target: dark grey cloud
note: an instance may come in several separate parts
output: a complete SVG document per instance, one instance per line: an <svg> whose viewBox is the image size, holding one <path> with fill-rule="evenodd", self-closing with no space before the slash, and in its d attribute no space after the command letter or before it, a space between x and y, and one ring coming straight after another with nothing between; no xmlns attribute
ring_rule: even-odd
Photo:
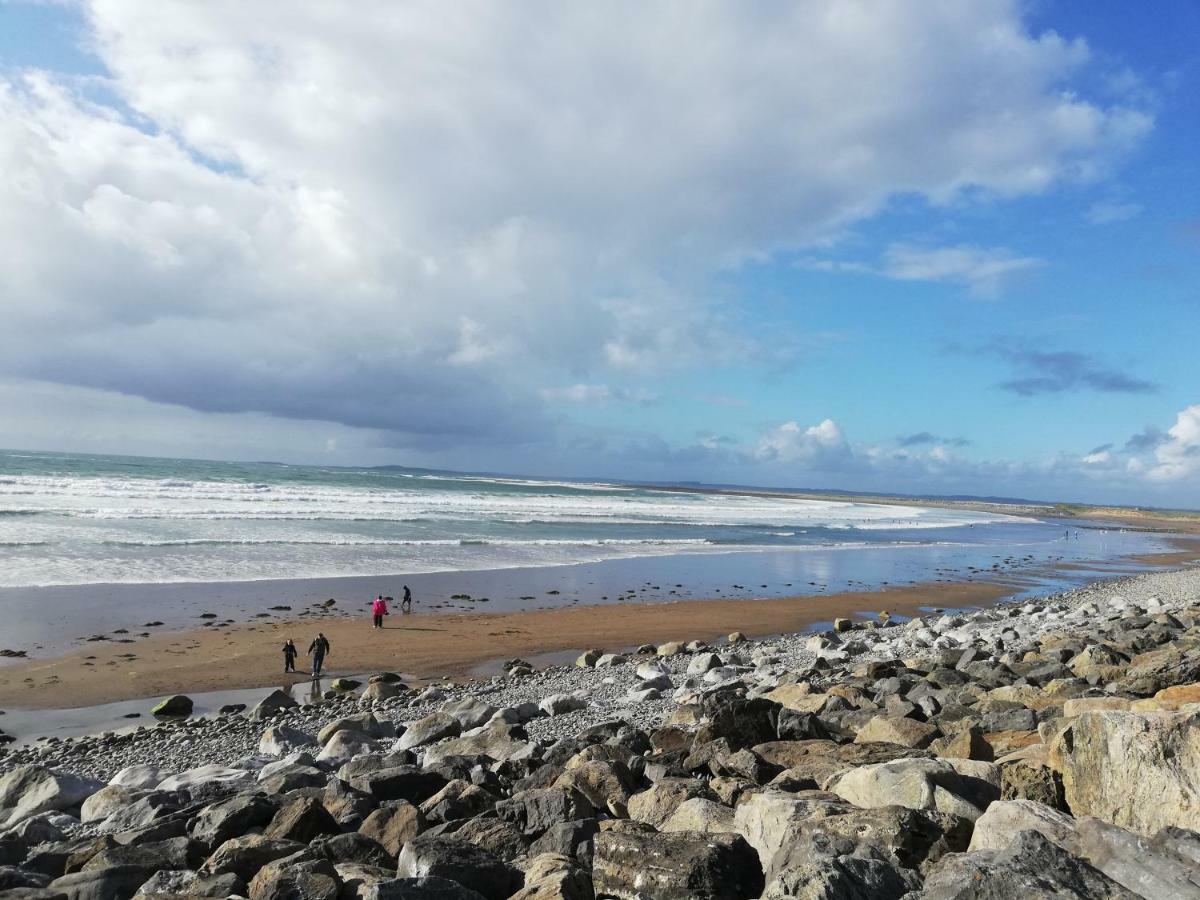
<svg viewBox="0 0 1200 900"><path fill-rule="evenodd" d="M1110 442L1097 446L1090 451L1088 455L1093 455L1107 452L1113 449L1114 444Z"/></svg>
<svg viewBox="0 0 1200 900"><path fill-rule="evenodd" d="M952 437L942 436L926 431L897 436L897 443L902 447L909 447L938 444L946 446L963 447L970 445L971 440L961 437Z"/></svg>
<svg viewBox="0 0 1200 900"><path fill-rule="evenodd" d="M1084 391L1139 394L1154 393L1160 388L1156 383L1137 377L1086 353L1067 350L1047 350L1034 347L1022 342L1002 339L993 342L983 349L1006 361L1016 372L1015 377L1002 381L997 386L1004 390L1027 398L1042 394Z"/></svg>
<svg viewBox="0 0 1200 900"><path fill-rule="evenodd" d="M1148 425L1139 432L1131 436L1125 443L1125 450L1133 452L1143 452L1153 450L1167 441L1169 437L1163 429L1153 425Z"/></svg>

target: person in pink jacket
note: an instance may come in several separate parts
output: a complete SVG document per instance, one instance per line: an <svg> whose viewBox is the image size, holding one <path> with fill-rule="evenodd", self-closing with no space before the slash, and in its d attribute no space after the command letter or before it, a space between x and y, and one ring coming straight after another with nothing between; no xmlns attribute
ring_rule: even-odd
<svg viewBox="0 0 1200 900"><path fill-rule="evenodd" d="M382 595L378 595L372 604L373 624L373 628L383 628L383 617L388 614L386 601Z"/></svg>

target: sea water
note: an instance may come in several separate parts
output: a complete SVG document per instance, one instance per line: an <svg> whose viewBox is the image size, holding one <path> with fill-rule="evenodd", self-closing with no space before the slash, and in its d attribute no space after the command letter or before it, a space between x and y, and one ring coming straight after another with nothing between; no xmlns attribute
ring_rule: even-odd
<svg viewBox="0 0 1200 900"><path fill-rule="evenodd" d="M929 507L649 488L625 484L525 479L396 468L352 468L0 451L0 588L64 585L224 582L543 567L624 558L822 548L894 548L1055 539L1060 527L993 513Z"/></svg>

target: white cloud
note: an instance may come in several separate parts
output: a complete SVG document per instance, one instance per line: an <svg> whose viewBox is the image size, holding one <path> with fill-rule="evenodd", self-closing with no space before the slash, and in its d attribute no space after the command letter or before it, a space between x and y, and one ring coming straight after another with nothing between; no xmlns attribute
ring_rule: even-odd
<svg viewBox="0 0 1200 900"><path fill-rule="evenodd" d="M795 421L788 421L764 434L760 439L755 450L755 456L761 460L772 462L816 464L828 464L832 459L849 454L849 448L841 429L834 420L826 418L817 425L806 427Z"/></svg>
<svg viewBox="0 0 1200 900"><path fill-rule="evenodd" d="M1167 439L1154 450L1154 461L1148 473L1150 479L1161 482L1176 482L1200 475L1200 404L1189 406L1177 414L1176 423L1167 431Z"/></svg>
<svg viewBox="0 0 1200 900"><path fill-rule="evenodd" d="M889 247L884 255L882 274L895 280L942 282L964 285L972 296L989 297L996 296L1006 281L1017 275L1042 266L1043 262L1037 258L1018 256L1003 248L987 248L965 245L941 247L921 247L905 244L896 244Z"/></svg>
<svg viewBox="0 0 1200 900"><path fill-rule="evenodd" d="M82 4L110 79L95 89L39 72L0 78L0 316L0 374L112 390L208 412L249 412L387 431L397 445L490 447L549 435L541 386L748 359L774 366L766 350L789 344L786 333L757 336L712 288L716 276L744 261L814 244L871 216L897 193L945 200L1026 194L1103 173L1151 124L1142 111L1094 103L1066 89L1089 57L1084 43L1026 32L1016 0L964 4L829 0L792 6L684 2L610 4L358 2L352 12L321 2L90 0ZM986 292L1031 261L979 253L964 259L901 257L894 277L934 277ZM86 97L116 97L110 108Z"/></svg>

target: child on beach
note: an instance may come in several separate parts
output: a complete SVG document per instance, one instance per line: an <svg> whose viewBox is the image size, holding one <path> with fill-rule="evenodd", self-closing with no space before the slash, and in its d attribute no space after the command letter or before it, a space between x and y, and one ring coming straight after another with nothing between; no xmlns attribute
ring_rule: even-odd
<svg viewBox="0 0 1200 900"><path fill-rule="evenodd" d="M327 638L320 632L308 649L308 653L313 656L312 673L313 677L319 677L322 671L324 658L330 651L330 644Z"/></svg>
<svg viewBox="0 0 1200 900"><path fill-rule="evenodd" d="M373 627L378 629L383 627L383 617L388 614L387 604L383 595L378 595L372 605L373 623Z"/></svg>
<svg viewBox="0 0 1200 900"><path fill-rule="evenodd" d="M285 673L295 673L295 661L298 651L293 641L289 638L282 647L285 665Z"/></svg>
<svg viewBox="0 0 1200 900"><path fill-rule="evenodd" d="M404 585L403 590L403 597L401 605L401 610L404 612L411 612L412 596L411 591L407 585Z"/></svg>

